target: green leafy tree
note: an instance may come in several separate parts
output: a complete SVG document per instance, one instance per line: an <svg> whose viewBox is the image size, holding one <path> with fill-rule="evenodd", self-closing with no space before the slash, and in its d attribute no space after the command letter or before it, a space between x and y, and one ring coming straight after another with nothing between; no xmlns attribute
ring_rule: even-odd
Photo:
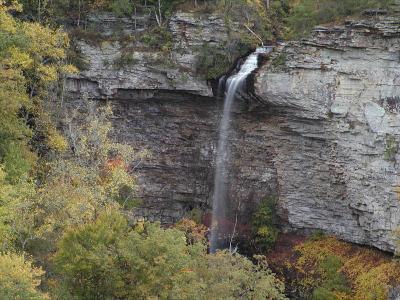
<svg viewBox="0 0 400 300"><path fill-rule="evenodd" d="M187 243L184 232L174 229L163 229L156 223L138 223L134 229L129 227L125 218L119 212L111 211L103 214L93 223L80 226L69 230L60 241L54 258L62 286L57 293L66 299L149 299L153 298L166 299L283 299L283 285L271 273L262 261L257 266L243 256L222 252L212 255L206 254L206 245L199 243Z"/></svg>
<svg viewBox="0 0 400 300"><path fill-rule="evenodd" d="M127 15L131 15L133 13L134 9L134 4L129 0L114 0L110 5L110 7L115 14L119 16Z"/></svg>
<svg viewBox="0 0 400 300"><path fill-rule="evenodd" d="M184 236L180 231L172 229L168 230L161 229L157 224L144 224L133 230L129 228L124 217L115 212L104 213L93 223L68 231L60 242L58 251L54 259L65 284L65 289L72 295L80 299L105 299L121 297L127 299L143 299L153 296L157 296L165 299L173 285L175 276L187 266L190 260L190 253Z"/></svg>
<svg viewBox="0 0 400 300"><path fill-rule="evenodd" d="M180 275L171 292L171 299L200 299L204 300L211 299L267 299L282 300L287 298L283 294L284 288L283 283L276 279L269 269L263 257L255 257L256 264L243 256L225 251L207 255L203 253L192 262L192 267L187 269L185 273Z"/></svg>
<svg viewBox="0 0 400 300"><path fill-rule="evenodd" d="M350 294L351 290L345 276L340 270L343 265L339 257L331 255L326 257L319 265L319 270L320 274L323 274L322 284L313 290L312 296L312 300L337 300L337 293Z"/></svg>

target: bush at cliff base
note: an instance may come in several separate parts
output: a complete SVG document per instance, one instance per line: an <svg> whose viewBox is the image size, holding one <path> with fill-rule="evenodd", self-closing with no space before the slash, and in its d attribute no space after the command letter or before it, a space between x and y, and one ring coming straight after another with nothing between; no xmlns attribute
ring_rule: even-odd
<svg viewBox="0 0 400 300"><path fill-rule="evenodd" d="M343 300L387 300L391 289L400 285L400 263L396 261L390 256L379 251L354 245L340 241L333 237L320 236L309 240L296 246L294 250L294 255L295 259L288 259L282 263L282 273L288 273L295 274L292 278L293 282L288 283L300 296L316 300L342 299Z"/></svg>

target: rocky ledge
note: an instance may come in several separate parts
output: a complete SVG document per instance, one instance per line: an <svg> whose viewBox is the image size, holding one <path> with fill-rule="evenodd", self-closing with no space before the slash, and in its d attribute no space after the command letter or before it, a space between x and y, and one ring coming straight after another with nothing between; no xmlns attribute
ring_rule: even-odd
<svg viewBox="0 0 400 300"><path fill-rule="evenodd" d="M147 91L147 93L139 93L134 97L152 98L155 93L160 90L183 92L195 95L213 97L213 91L211 85L206 82L204 75L197 73L197 66L200 52L203 45L224 47L228 40L228 30L223 19L215 15L198 15L190 13L178 12L171 18L167 28L167 36L165 41L157 41L166 45L149 45L140 40L140 36L153 20L141 16L129 18L116 18L109 14L98 15L89 17L89 28L97 28L95 44L83 36L77 39L78 48L82 55L87 61L87 69L76 76L71 76L68 80L67 90L80 94L85 93L88 98L101 99L114 99L124 97L133 97L125 91ZM169 48L162 51L164 46Z"/></svg>

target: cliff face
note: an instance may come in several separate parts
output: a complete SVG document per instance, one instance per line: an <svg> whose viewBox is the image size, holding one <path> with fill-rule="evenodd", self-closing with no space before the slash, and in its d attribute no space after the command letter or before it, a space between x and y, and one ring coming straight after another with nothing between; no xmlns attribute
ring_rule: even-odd
<svg viewBox="0 0 400 300"><path fill-rule="evenodd" d="M233 207L239 207L245 220L263 198L277 196L282 225L288 229L322 229L349 241L371 245L384 250L393 250L392 230L400 223L400 204L396 191L400 191L397 160L400 99L400 24L386 17L384 21L355 22L332 29L319 28L310 39L278 47L271 57L266 60L255 76L255 93L257 101L241 100L237 101L232 120L233 131L229 141L232 156L230 193ZM222 101L214 96L212 89L196 71L196 61L200 46L206 42L217 45L226 43L229 37L223 21L215 16L201 17L179 12L171 20L169 27L173 35L173 50L169 57L161 52L149 52L136 47L131 52L135 64L118 69L105 62L114 61L124 48L118 43L103 43L101 47L79 42L83 55L89 59L89 70L67 80L67 89L78 102L80 98L111 100L115 116L113 121L115 138L138 148L151 150L152 156L137 167L142 204L136 214L151 219L157 219L167 223L175 221L194 208L209 209L212 195L217 132L222 110Z"/></svg>
<svg viewBox="0 0 400 300"><path fill-rule="evenodd" d="M344 27L329 29L319 28L309 40L290 44L276 53L273 61L258 71L256 82L256 93L273 112L277 125L267 131L271 137L270 143L275 150L274 165L278 175L279 199L281 214L290 226L296 228L322 229L335 234L348 241L371 245L386 250L393 250L392 230L398 226L400 218L398 149L400 118L399 111L400 97L400 25L396 19L387 18L383 21L350 22Z"/></svg>
<svg viewBox="0 0 400 300"><path fill-rule="evenodd" d="M109 100L113 107L115 117L113 121L115 137L119 141L130 144L136 148L149 150L151 156L135 168L135 172L138 176L140 191L138 195L143 204L135 211L136 215L152 220L160 220L165 223L173 223L195 208L207 210L211 207L214 171L214 162L218 133L218 127L223 107L223 101L215 97L211 86L197 71L199 52L205 43L210 46L223 47L228 43L229 34L224 20L216 16L202 16L186 13L178 13L172 17L168 27L172 35L172 50L170 54L160 51L150 50L139 42L133 42L128 46L118 42L108 42L121 21L109 15L103 15L91 18L94 28L101 28L102 42L96 44L80 39L78 45L82 54L88 61L88 68L77 76L72 76L66 80L66 89L70 95L70 106L76 108L84 98L98 100ZM264 157L266 149L259 141L263 137L253 133L248 135L243 124L247 124L251 128L256 120L246 115L246 103L242 101L238 105L233 125L237 130L232 134L230 144L235 157L230 174L232 183L231 194L234 199L232 206L241 205L241 214L249 216L259 201L267 196L276 194L276 182L271 160ZM133 64L118 68L110 63L118 59L123 51L128 52L134 60ZM123 19L124 34L134 33L134 19ZM145 25L141 24L135 30L140 32ZM238 120L243 117L243 122Z"/></svg>

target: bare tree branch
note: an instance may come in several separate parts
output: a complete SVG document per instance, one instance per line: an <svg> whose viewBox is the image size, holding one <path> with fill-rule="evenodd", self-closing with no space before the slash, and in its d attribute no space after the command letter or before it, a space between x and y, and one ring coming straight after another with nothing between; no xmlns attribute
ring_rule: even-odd
<svg viewBox="0 0 400 300"><path fill-rule="evenodd" d="M245 24L244 25L248 31L254 35L261 43L261 44L264 48L264 44L262 38L257 34L248 26Z"/></svg>

